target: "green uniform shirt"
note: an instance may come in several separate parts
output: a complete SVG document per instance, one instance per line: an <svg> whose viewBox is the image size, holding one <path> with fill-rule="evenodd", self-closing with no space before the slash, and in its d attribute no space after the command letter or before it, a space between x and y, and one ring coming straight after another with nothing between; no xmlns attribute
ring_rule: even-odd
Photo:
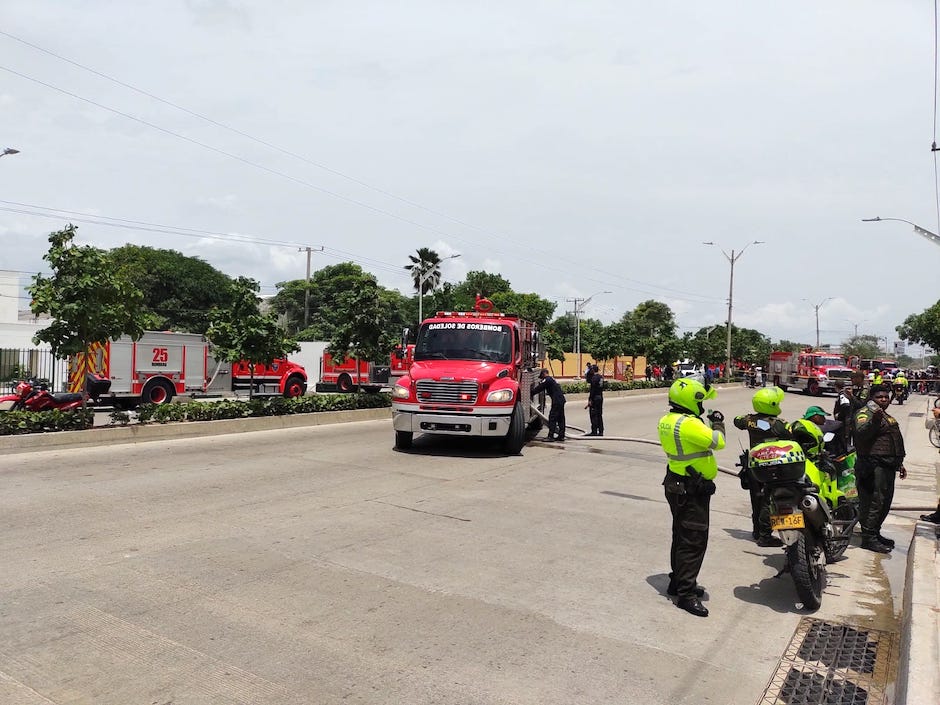
<svg viewBox="0 0 940 705"><path fill-rule="evenodd" d="M717 476L718 467L713 451L725 448L725 439L723 433L712 429L697 416L670 412L661 418L658 425L658 430L660 442L667 457L669 470L678 475L684 476L688 474L686 469L689 465L706 480L712 480Z"/></svg>

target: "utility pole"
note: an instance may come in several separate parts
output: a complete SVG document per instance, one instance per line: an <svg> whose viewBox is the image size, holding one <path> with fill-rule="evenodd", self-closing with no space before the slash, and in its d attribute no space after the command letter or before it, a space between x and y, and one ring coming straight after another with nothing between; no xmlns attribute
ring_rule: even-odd
<svg viewBox="0 0 940 705"><path fill-rule="evenodd" d="M815 311L816 333L816 349L818 350L820 346L819 316L819 309L826 303L832 299L832 297L828 297L819 303L813 305ZM803 299L807 301L809 300ZM857 332L857 325L856 330Z"/></svg>
<svg viewBox="0 0 940 705"><path fill-rule="evenodd" d="M315 248L307 247L297 249L300 252L306 252L306 272L304 304L304 326L305 328L309 326L309 303L311 267L311 253L315 251L319 252L324 250L324 247Z"/></svg>
<svg viewBox="0 0 940 705"><path fill-rule="evenodd" d="M580 328L580 316L584 306L596 296L602 294L610 294L610 291L604 291L593 294L586 298L574 298L565 300L574 303L574 311L576 328L575 347L574 351L578 357L578 374L580 375L582 368Z"/></svg>

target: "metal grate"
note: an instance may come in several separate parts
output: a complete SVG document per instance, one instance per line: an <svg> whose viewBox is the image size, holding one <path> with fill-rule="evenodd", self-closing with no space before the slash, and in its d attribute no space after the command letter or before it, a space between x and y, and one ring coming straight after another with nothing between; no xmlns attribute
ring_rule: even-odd
<svg viewBox="0 0 940 705"><path fill-rule="evenodd" d="M474 380L459 382L440 382L432 380L419 380L416 385L418 401L422 403L472 404L476 403L478 392L478 383Z"/></svg>
<svg viewBox="0 0 940 705"><path fill-rule="evenodd" d="M889 632L860 629L846 625L809 618L803 618L760 701L760 705L886 705L886 689L895 652L895 635Z"/></svg>

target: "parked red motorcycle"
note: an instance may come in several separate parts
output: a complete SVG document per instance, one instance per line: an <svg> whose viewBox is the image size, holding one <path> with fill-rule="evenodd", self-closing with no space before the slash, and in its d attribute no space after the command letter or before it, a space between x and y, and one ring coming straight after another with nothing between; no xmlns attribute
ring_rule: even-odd
<svg viewBox="0 0 940 705"><path fill-rule="evenodd" d="M63 411L71 411L81 408L84 395L79 393L62 393L54 394L50 392L47 381L34 378L19 381L14 388L13 393L0 396L0 411L11 410L42 411L56 409Z"/></svg>

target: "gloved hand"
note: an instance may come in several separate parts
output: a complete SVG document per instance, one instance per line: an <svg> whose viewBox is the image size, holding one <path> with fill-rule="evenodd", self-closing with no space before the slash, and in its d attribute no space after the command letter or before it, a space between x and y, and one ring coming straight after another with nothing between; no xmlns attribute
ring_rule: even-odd
<svg viewBox="0 0 940 705"><path fill-rule="evenodd" d="M725 434L724 416L719 410L710 411L706 418L709 420L712 430Z"/></svg>

